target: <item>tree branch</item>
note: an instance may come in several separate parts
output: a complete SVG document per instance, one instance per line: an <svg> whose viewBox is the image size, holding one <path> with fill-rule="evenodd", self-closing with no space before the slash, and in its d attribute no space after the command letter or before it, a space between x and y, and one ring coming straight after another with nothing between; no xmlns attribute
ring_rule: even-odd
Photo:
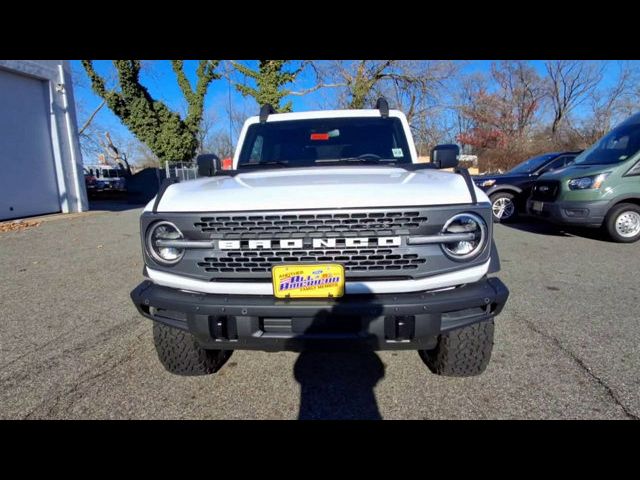
<svg viewBox="0 0 640 480"><path fill-rule="evenodd" d="M185 98L189 103L193 95L193 91L189 82L184 72L183 66L184 62L181 60L170 60L172 68L177 78L177 82Z"/></svg>
<svg viewBox="0 0 640 480"><path fill-rule="evenodd" d="M182 75L190 93L188 96L185 94L189 107L185 122L190 129L197 135L203 117L204 107L204 101L207 90L211 82L215 79L219 79L221 75L214 73L220 61L218 60L201 60L196 71L197 79L195 92L192 91L188 81L185 76L181 65L180 71Z"/></svg>
<svg viewBox="0 0 640 480"><path fill-rule="evenodd" d="M197 135L202 114L204 98L207 87L213 78L216 62L206 61L199 69L199 88L187 98L190 110L186 120L182 120L181 116L169 108L164 102L153 98L145 86L140 83L139 79L141 60L114 60L113 63L118 75L119 91L107 89L104 81L95 71L91 61L85 59L82 63L91 81L94 92L103 98L109 107L131 131L137 137L148 146L161 161L190 161L195 154L198 144ZM183 91L187 90L182 76L178 73ZM176 70L182 70L181 65L176 65Z"/></svg>
<svg viewBox="0 0 640 480"><path fill-rule="evenodd" d="M340 83L326 84L320 83L311 88L299 91L288 91L288 95L302 96L313 92L318 90L322 88L330 88L343 87L347 86L347 83Z"/></svg>
<svg viewBox="0 0 640 480"><path fill-rule="evenodd" d="M91 114L82 127L78 130L78 135L82 135L91 123L96 115L102 108L106 103L106 100L103 99L103 100L100 104Z"/></svg>

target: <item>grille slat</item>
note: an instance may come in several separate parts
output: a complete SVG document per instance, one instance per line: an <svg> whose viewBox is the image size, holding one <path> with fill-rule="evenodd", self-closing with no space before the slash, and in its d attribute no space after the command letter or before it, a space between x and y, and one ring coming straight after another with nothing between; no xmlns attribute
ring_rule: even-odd
<svg viewBox="0 0 640 480"><path fill-rule="evenodd" d="M244 238L249 238L254 235L267 233L272 234L281 233L290 234L300 232L308 235L317 232L324 233L328 232L346 234L365 230L372 235L394 235L406 230L419 228L428 220L417 211L398 211L396 212L311 214L290 215L270 215L262 217L252 216L248 217L240 216L211 216L203 217L193 224L195 228L205 233L217 232L224 234L225 239L230 234L239 234Z"/></svg>
<svg viewBox="0 0 640 480"><path fill-rule="evenodd" d="M360 272L364 277L383 271L382 276L397 276L404 269L422 269L427 257L422 254L407 254L407 247L397 247L365 245L348 247L345 239L361 237L374 238L425 234L438 227L428 222L440 222L439 217L429 220L425 211L417 208L406 207L389 211L334 211L266 212L262 214L222 214L209 213L193 218L189 223L208 239L238 240L242 243L238 249L210 251L195 261L197 268L205 275L212 276L232 277L237 274L247 273L250 278L269 278L272 266L290 263L341 263L347 272ZM249 249L248 241L266 239L276 241L271 248ZM303 245L296 249L289 247L279 248L277 240L303 238ZM320 246L314 250L311 240L316 238L335 239L335 246Z"/></svg>
<svg viewBox="0 0 640 480"><path fill-rule="evenodd" d="M264 259L251 256L247 256L245 251L227 251L216 257L207 257L196 264L208 272L215 272L219 269L223 272L241 272L245 271L260 272L269 272L271 264L284 262L305 263L342 263L347 271L401 270L407 268L414 269L420 264L425 263L426 259L414 254L406 255L404 259L400 259L400 255L389 255L392 251L384 248L370 249L332 250L292 250L272 252L265 252L270 255L274 252L276 256L269 256L265 258L267 263L258 263Z"/></svg>

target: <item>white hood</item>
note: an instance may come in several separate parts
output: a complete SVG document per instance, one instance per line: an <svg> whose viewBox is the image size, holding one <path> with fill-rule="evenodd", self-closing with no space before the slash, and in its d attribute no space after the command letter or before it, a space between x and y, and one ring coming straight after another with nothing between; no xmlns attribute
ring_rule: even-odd
<svg viewBox="0 0 640 480"><path fill-rule="evenodd" d="M470 195L463 177L456 174L431 169L412 172L399 168L358 166L354 167L324 167L271 169L228 176L209 177L175 184L167 189L158 206L159 212L212 212L299 209L315 209L444 205L471 203ZM489 201L483 191L476 188L476 194L479 202Z"/></svg>

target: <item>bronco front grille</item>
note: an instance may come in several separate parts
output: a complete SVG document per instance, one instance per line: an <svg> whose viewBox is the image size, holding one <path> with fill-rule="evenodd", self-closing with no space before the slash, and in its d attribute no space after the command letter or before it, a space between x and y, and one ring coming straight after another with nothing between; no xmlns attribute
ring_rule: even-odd
<svg viewBox="0 0 640 480"><path fill-rule="evenodd" d="M281 238L295 236L300 233L310 237L331 236L338 234L342 236L349 236L376 235L380 236L407 233L413 229L420 228L428 219L418 211L409 210L405 211L377 212L302 214L237 215L204 216L193 225L202 232L219 234L225 238L231 239L238 238L258 238L266 236L270 238Z"/></svg>
<svg viewBox="0 0 640 480"><path fill-rule="evenodd" d="M426 259L415 253L405 254L397 253L391 248L368 248L367 249L329 250L270 250L248 251L229 251L213 256L206 257L197 265L207 272L234 273L250 272L254 273L269 272L274 264L283 263L339 263L343 265L346 271L355 272L401 270L407 269L412 270L417 269L419 265L425 263Z"/></svg>
<svg viewBox="0 0 640 480"><path fill-rule="evenodd" d="M491 207L488 203L477 206L465 204L424 207L416 206L340 209L215 212L162 214L162 219L175 223L186 239L198 242L211 239L212 248L186 248L183 260L171 267L158 266L151 257L147 259L153 267L174 274L213 282L271 281L273 265L317 264L328 263L342 264L345 268L347 281L361 281L365 279L416 279L478 265L488 260L489 248L471 262L455 262L444 254L440 244L415 245L407 241L408 237L437 235L452 216L465 210L481 214L491 229ZM156 215L143 215L142 231L146 231L151 223L158 220ZM249 242L252 240L264 240L269 242ZM293 239L303 241L281 242Z"/></svg>

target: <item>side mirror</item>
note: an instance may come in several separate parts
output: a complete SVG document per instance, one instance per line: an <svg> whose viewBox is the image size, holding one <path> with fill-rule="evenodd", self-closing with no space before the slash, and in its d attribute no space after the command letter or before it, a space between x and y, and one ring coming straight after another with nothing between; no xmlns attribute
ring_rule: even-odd
<svg viewBox="0 0 640 480"><path fill-rule="evenodd" d="M442 144L444 145L439 145L433 148L431 152L431 161L437 169L454 168L458 166L459 147L454 144Z"/></svg>
<svg viewBox="0 0 640 480"><path fill-rule="evenodd" d="M197 156L196 160L198 168L198 177L204 177L212 176L221 169L220 159L217 155L208 153L210 154L201 154Z"/></svg>

